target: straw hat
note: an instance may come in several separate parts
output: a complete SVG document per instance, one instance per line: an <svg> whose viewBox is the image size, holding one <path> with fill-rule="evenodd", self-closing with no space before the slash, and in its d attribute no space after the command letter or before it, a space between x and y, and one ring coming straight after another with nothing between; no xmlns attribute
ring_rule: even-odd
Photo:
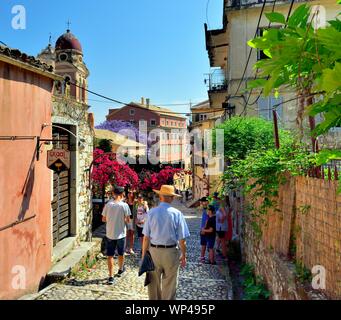
<svg viewBox="0 0 341 320"><path fill-rule="evenodd" d="M181 197L181 196L176 194L174 186L168 185L163 185L160 190L161 191L156 190L152 190L159 195L168 196Z"/></svg>

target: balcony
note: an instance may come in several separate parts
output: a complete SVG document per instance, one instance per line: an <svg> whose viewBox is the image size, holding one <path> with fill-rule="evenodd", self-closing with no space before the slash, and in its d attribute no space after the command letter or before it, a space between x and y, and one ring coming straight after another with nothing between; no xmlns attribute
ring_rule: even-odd
<svg viewBox="0 0 341 320"><path fill-rule="evenodd" d="M206 77L205 82L207 84L209 89L208 88L209 93L220 92L226 92L228 88L228 84L223 69L215 69L214 71L207 75L207 79Z"/></svg>
<svg viewBox="0 0 341 320"><path fill-rule="evenodd" d="M228 45L226 27L221 28L223 29L208 30L207 24L205 24L206 48L209 58L211 67L219 67L223 68L226 66L228 53Z"/></svg>
<svg viewBox="0 0 341 320"><path fill-rule="evenodd" d="M260 5L264 3L264 0L225 0L226 2L226 8L237 8L248 7ZM274 0L268 0L267 3L267 5L273 4L276 1ZM280 1L277 2L284 3L290 1L288 0L282 0Z"/></svg>
<svg viewBox="0 0 341 320"><path fill-rule="evenodd" d="M210 104L211 109L212 108L220 108L222 107L222 103L225 101L228 89L228 83L225 76L225 71L222 69L215 69L212 73L208 74L206 79L205 80L206 85L207 83L208 88L208 92Z"/></svg>

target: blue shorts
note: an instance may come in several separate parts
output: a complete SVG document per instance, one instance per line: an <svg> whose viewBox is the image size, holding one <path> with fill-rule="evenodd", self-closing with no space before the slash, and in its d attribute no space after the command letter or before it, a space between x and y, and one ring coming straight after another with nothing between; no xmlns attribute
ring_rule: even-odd
<svg viewBox="0 0 341 320"><path fill-rule="evenodd" d="M216 238L214 237L201 236L201 246L206 246L210 249L213 249L215 245L215 242Z"/></svg>
<svg viewBox="0 0 341 320"><path fill-rule="evenodd" d="M143 238L144 237L143 232L143 228L138 226L136 226L136 227L138 238Z"/></svg>
<svg viewBox="0 0 341 320"><path fill-rule="evenodd" d="M112 257L115 255L116 247L119 256L123 256L124 255L125 239L126 238L123 238L118 240L114 240L108 239L107 242L107 255L108 257Z"/></svg>

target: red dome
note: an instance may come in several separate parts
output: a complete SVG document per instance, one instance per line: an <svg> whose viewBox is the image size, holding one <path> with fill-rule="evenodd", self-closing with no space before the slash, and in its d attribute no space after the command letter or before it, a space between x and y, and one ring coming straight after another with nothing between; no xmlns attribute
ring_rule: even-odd
<svg viewBox="0 0 341 320"><path fill-rule="evenodd" d="M56 50L76 50L80 52L82 52L82 47L79 41L70 31L71 30L66 30L68 31L57 39L56 46L55 45Z"/></svg>

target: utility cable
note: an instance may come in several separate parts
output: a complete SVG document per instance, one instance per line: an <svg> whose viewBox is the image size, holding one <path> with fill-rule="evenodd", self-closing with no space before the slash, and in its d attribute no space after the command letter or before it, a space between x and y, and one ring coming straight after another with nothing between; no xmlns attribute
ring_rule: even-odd
<svg viewBox="0 0 341 320"><path fill-rule="evenodd" d="M253 48L250 48L250 50L245 67L243 73L243 74L240 81L236 91L234 95L236 96L238 93L244 80L246 74L250 61L252 54ZM265 0L263 3L263 4L260 15L258 20L257 27L256 29L254 38L256 38L258 34L258 32L263 14L264 12L265 6L267 2L267 0Z"/></svg>
<svg viewBox="0 0 341 320"><path fill-rule="evenodd" d="M82 87L77 84L70 81L67 83L70 84L78 88L83 89L89 93L100 97L109 101L110 101L126 106L133 106L134 104L134 102L127 103L125 102L120 101L116 99L111 98L95 92L93 91ZM213 111L206 112L208 111L202 112L178 112L168 111L164 111L165 113L169 114L180 115L189 115L204 114L208 114L222 111L226 110L223 108L215 109L211 110ZM163 112L161 109L160 112ZM158 110L154 110L152 111L156 111Z"/></svg>
<svg viewBox="0 0 341 320"><path fill-rule="evenodd" d="M245 106L244 105L244 109L240 115L241 116L244 114L248 106L251 106L257 104L261 96L264 91L264 89L262 89L260 93L253 103L249 103L250 101L251 96L254 89L252 88L251 90ZM286 20L286 24L285 29L287 26L287 24L290 18L293 7L295 0L292 0L290 5ZM272 10L272 12L274 12L277 0L275 0L274 3ZM271 21L268 26L269 29L271 26ZM267 80L269 80L270 76L269 77L268 75ZM255 81L257 79L257 75L256 73L256 77Z"/></svg>

